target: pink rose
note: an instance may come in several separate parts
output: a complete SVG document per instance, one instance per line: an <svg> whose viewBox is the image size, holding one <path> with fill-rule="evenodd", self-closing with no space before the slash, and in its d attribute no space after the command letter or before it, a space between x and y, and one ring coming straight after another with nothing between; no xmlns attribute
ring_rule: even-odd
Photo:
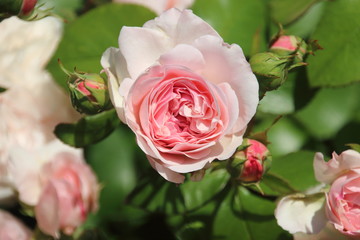
<svg viewBox="0 0 360 240"><path fill-rule="evenodd" d="M190 7L193 4L194 0L114 0L115 2L124 3L128 3L142 5L150 9L159 15L166 10L170 9L171 8L178 8L179 10L183 10Z"/></svg>
<svg viewBox="0 0 360 240"><path fill-rule="evenodd" d="M330 191L327 194L326 212L329 220L334 226L338 230L347 235L360 237L360 159L360 153L353 150L348 150L338 155L333 152L333 158L327 162L322 159L322 155L317 155L314 162L315 170L315 174L318 180L325 182L331 183Z"/></svg>
<svg viewBox="0 0 360 240"><path fill-rule="evenodd" d="M43 232L55 237L59 237L59 229L65 233L71 235L77 227L81 225L86 220L88 213L97 210L97 205L99 186L96 178L90 167L80 160L74 155L68 152L58 153L51 162L49 162L43 166L40 175L40 180L43 186L38 202L35 208L35 214L39 227Z"/></svg>
<svg viewBox="0 0 360 240"><path fill-rule="evenodd" d="M136 135L139 146L146 154L153 168L157 170L167 180L177 183L182 183L185 177L181 174L199 170L215 159L223 160L228 159L242 142L244 133L248 123L255 113L258 102L258 83L239 45L227 45L213 28L189 10L180 11L176 9L170 9L154 20L148 22L142 27L123 27L120 33L119 40L120 49L110 48L104 53L101 62L109 78L110 96L121 120L131 128Z"/></svg>
<svg viewBox="0 0 360 240"><path fill-rule="evenodd" d="M327 163L321 153L316 153L314 160L314 166L315 176L318 181L331 185L329 190L322 185L304 194L295 194L284 197L278 204L275 214L279 225L291 233L295 233L295 239L337 240L344 239L358 239L360 236L360 220L359 216L360 212L360 153L353 150L348 150L338 155L334 152L332 158Z"/></svg>
<svg viewBox="0 0 360 240"><path fill-rule="evenodd" d="M32 236L32 234L30 230L21 222L13 216L5 211L1 210L0 211L0 239L3 240L30 240Z"/></svg>

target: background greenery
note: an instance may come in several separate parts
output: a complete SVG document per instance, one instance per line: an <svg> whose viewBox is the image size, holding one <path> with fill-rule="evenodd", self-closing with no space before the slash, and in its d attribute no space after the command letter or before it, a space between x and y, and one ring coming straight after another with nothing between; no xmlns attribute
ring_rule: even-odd
<svg viewBox="0 0 360 240"><path fill-rule="evenodd" d="M293 191L301 191L316 184L313 173L312 164L314 153L319 151L330 157L332 150L339 153L347 148L344 144L360 142L360 44L360 1L348 0L323 1L319 0L197 0L192 8L195 13L210 23L228 43L240 44L248 58L258 52L266 51L271 38L278 30L278 23L282 24L286 34L294 34L306 39L316 39L324 49L307 59L308 66L296 70L289 75L289 79L278 90L267 93L260 103L254 122L253 132L263 131L269 128L278 116L283 116L268 132L269 148L273 156L272 168L261 185L265 193L264 197L255 189L235 185L224 170L209 172L201 182L186 182L179 186L167 182L150 167L146 158L136 144L134 134L124 125L114 119L114 112L105 113L101 118L106 119L91 124L92 119L86 119L77 125L63 126L66 137L83 139L77 146L85 146L86 158L93 168L103 186L99 212L91 217L84 227L86 231L82 239L113 239L200 240L204 239L279 240L292 239L290 235L277 226L273 213L277 197ZM44 1L58 14L67 19L63 39L48 68L60 85L66 87L66 78L56 63L59 57L69 70L75 66L82 71L97 72L101 71L100 58L105 49L111 46L117 47L118 34L122 26L141 26L148 20L154 18L155 14L140 6L105 3L107 1L58 0ZM89 145L92 141L90 132L100 129L106 129L96 135L98 143Z"/></svg>

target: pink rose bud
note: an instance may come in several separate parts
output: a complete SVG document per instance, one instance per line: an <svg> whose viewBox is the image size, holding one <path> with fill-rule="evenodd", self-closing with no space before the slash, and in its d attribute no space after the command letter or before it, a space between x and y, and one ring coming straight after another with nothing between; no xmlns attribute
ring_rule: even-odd
<svg viewBox="0 0 360 240"><path fill-rule="evenodd" d="M44 165L42 169L42 179L44 186L38 202L35 208L35 214L39 227L41 231L54 237L58 237L60 229L66 234L71 235L75 230L79 226L86 220L88 214L98 209L98 198L99 186L96 177L89 166L75 157L74 155L67 153L59 153L54 160Z"/></svg>
<svg viewBox="0 0 360 240"><path fill-rule="evenodd" d="M59 61L60 66L65 73L69 76L68 85L70 92L72 105L78 112L90 115L98 113L108 109L112 106L110 101L108 89L105 81L99 74L79 72L75 71L72 73L66 70Z"/></svg>
<svg viewBox="0 0 360 240"><path fill-rule="evenodd" d="M307 45L305 41L299 37L297 36L289 35L291 36L289 36L285 35L281 36L274 42L270 48L270 52L272 52L281 56L295 55L295 62L302 62L305 54L307 53Z"/></svg>
<svg viewBox="0 0 360 240"><path fill-rule="evenodd" d="M30 240L32 235L31 231L21 222L13 216L7 212L2 210L0 210L0 239L3 240Z"/></svg>
<svg viewBox="0 0 360 240"><path fill-rule="evenodd" d="M266 172L268 167L268 163L272 160L268 150L265 145L256 140L248 139L244 139L243 145L239 148L242 150L237 151L230 160L228 165L228 169L231 175L237 180L244 183L255 183L261 180L262 176Z"/></svg>
<svg viewBox="0 0 360 240"><path fill-rule="evenodd" d="M16 15L23 16L29 15L33 10L37 2L37 0L1 0L0 3L0 16L3 17L8 17Z"/></svg>

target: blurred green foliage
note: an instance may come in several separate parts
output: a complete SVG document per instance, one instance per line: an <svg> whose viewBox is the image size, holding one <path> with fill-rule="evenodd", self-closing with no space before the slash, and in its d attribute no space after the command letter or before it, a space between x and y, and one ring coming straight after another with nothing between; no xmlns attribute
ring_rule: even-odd
<svg viewBox="0 0 360 240"><path fill-rule="evenodd" d="M289 0L196 0L192 11L213 25L227 43L236 43L242 47L247 57L266 50L271 37L278 31L277 23L283 24L285 33L298 35L305 39L317 39L325 49L308 58L308 66L290 73L288 80L278 90L267 93L260 103L252 131L257 132L267 129L279 115L284 116L268 131L269 148L273 156L273 165L261 186L265 194L261 195L257 189L234 185L225 170L209 171L202 182L187 181L180 186L167 182L151 168L145 156L137 146L134 134L123 123L101 142L86 147L86 158L93 168L103 186L99 212L90 218L85 227L99 233L97 239L113 239L200 240L204 239L279 240L291 239L290 235L277 226L273 215L276 197L295 191L302 191L316 184L312 167L314 153L320 151L329 156L332 151L344 151L346 143L360 143L360 84L355 83L360 80L360 48L358 43L360 39L360 2L349 0L322 1L316 0L297 1ZM65 24L63 39L48 68L60 85L65 86L65 76L57 65L58 57L69 68L73 67L92 72L100 72L100 57L107 47L118 47L117 38L122 26L140 26L156 15L142 7L122 4L107 4L90 9L86 6L96 6L92 1L55 0L55 10L60 15L69 16L69 23Z"/></svg>

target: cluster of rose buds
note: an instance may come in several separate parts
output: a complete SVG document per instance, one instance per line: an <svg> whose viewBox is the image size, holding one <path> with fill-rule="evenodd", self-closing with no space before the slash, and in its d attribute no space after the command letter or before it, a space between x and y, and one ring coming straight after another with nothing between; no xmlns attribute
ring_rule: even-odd
<svg viewBox="0 0 360 240"><path fill-rule="evenodd" d="M270 153L265 145L258 141L251 139L244 139L243 143L238 149L238 150L229 161L227 168L229 172L235 180L244 183L255 183L259 182L262 178L263 174L267 171L269 167L271 162L271 158Z"/></svg>
<svg viewBox="0 0 360 240"><path fill-rule="evenodd" d="M304 61L305 57L309 54L313 54L317 50L322 48L314 41L306 43L304 40L297 36L279 35L274 40L268 52L264 52L256 54L249 60L253 71L256 75L258 79L260 87L260 99L264 96L266 91L271 91L278 88L286 81L289 71L297 67L307 65Z"/></svg>

